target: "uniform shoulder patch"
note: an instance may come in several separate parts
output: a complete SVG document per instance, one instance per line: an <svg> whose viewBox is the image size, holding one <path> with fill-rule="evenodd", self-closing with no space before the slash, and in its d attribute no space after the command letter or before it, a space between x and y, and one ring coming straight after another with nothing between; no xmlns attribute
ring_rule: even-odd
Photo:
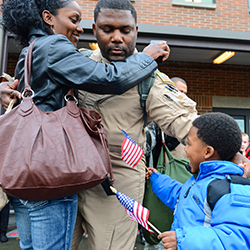
<svg viewBox="0 0 250 250"><path fill-rule="evenodd" d="M172 82L170 83L174 84L167 75L161 72L158 72L156 73L163 82Z"/></svg>

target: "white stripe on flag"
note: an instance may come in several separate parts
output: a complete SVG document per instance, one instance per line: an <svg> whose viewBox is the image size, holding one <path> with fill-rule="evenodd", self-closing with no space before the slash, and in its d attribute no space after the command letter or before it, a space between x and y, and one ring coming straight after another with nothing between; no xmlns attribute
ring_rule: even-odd
<svg viewBox="0 0 250 250"><path fill-rule="evenodd" d="M128 144L131 142L126 138L125 137L126 142L125 140L125 145L123 147L123 152L122 150L123 156L127 153L128 148L127 150L128 146Z"/></svg>
<svg viewBox="0 0 250 250"><path fill-rule="evenodd" d="M134 155L130 156L134 158L131 158L131 162L130 160L129 165L133 165L132 166L137 162L139 157L140 157L140 149L137 145L137 148L135 152L134 151Z"/></svg>
<svg viewBox="0 0 250 250"><path fill-rule="evenodd" d="M126 163L129 162L130 158L131 160L131 155L133 152L134 148L136 145L129 141L129 145L127 147L125 151L126 157L125 155L124 160Z"/></svg>
<svg viewBox="0 0 250 250"><path fill-rule="evenodd" d="M138 207L137 211L138 209L138 215L137 215L139 218L143 227L147 227L147 225L146 225L144 220L143 219L143 215L144 211L143 207L139 204L137 205Z"/></svg>

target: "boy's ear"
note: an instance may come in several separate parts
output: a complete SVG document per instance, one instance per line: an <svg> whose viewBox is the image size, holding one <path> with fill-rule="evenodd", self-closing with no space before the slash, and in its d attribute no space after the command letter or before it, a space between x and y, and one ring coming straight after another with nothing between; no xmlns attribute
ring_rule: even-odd
<svg viewBox="0 0 250 250"><path fill-rule="evenodd" d="M49 26L53 26L54 22L53 24L53 17L54 17L48 10L44 10L42 13L42 17L45 23L49 25Z"/></svg>
<svg viewBox="0 0 250 250"><path fill-rule="evenodd" d="M207 160L213 156L215 152L214 148L211 146L207 146L205 150L205 155L204 156L205 160Z"/></svg>

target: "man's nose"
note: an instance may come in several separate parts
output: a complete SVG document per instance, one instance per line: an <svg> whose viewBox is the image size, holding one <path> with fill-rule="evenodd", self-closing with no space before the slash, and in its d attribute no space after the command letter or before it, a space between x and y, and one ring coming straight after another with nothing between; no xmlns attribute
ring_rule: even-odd
<svg viewBox="0 0 250 250"><path fill-rule="evenodd" d="M112 40L112 42L117 43L122 43L123 41L122 35L120 31L119 30L115 30L113 33Z"/></svg>

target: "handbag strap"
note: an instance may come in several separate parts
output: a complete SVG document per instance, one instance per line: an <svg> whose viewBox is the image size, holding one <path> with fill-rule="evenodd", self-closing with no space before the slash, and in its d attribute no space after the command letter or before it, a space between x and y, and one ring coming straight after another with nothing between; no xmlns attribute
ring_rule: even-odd
<svg viewBox="0 0 250 250"><path fill-rule="evenodd" d="M32 90L30 86L31 67L32 61L32 53L34 44L37 39L36 37L36 39L32 41L32 42L29 46L26 54L25 61L24 76L25 86L24 93L27 92L32 92Z"/></svg>
<svg viewBox="0 0 250 250"><path fill-rule="evenodd" d="M33 89L32 91L30 84L31 72L32 58L32 54L33 48L35 41L39 38L35 38L29 46L25 57L24 74L25 87L23 93L23 95L24 97L27 92L33 94ZM75 99L75 102L78 103L74 96L74 92L72 88L70 88L66 96L68 96L71 98Z"/></svg>

